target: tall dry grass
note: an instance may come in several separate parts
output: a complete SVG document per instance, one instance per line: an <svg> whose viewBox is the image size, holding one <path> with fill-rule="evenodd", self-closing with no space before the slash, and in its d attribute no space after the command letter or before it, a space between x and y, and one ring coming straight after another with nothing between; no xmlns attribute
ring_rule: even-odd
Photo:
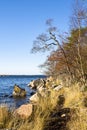
<svg viewBox="0 0 87 130"><path fill-rule="evenodd" d="M0 108L0 128L5 128L6 127L10 117L9 111L6 105L4 104L2 105L1 103Z"/></svg>
<svg viewBox="0 0 87 130"><path fill-rule="evenodd" d="M64 90L65 100L64 107L68 107L72 108L79 107L83 107L83 98L84 98L82 90L81 92L81 87L80 89L79 84L75 84L69 87L65 87Z"/></svg>
<svg viewBox="0 0 87 130"><path fill-rule="evenodd" d="M83 91L80 90L82 90L80 86L79 88L79 84L75 84L70 87L68 88L65 88L65 100L64 107L69 107L71 110L71 119L68 123L67 125L69 130L87 130L87 108L85 102L84 98L85 99L86 99L85 96L87 93L87 92Z"/></svg>
<svg viewBox="0 0 87 130"><path fill-rule="evenodd" d="M78 107L80 108L73 108L71 112L71 119L68 123L67 125L69 130L87 130L87 108L82 108Z"/></svg>
<svg viewBox="0 0 87 130"><path fill-rule="evenodd" d="M58 93L57 93L54 91L50 90L49 94L45 97L44 98L40 96L39 102L38 103L35 107L35 110L33 115L32 116L32 120L29 121L28 119L25 123L26 124L21 125L21 127L17 130L24 130L22 129L31 130L43 130L45 120L48 119L50 113L56 105L57 103L58 97Z"/></svg>

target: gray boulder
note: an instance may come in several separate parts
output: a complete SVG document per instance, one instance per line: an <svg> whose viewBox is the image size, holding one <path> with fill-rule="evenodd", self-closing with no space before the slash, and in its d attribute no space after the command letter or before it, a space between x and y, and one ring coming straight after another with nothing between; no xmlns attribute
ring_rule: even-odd
<svg viewBox="0 0 87 130"><path fill-rule="evenodd" d="M35 93L34 95L29 98L30 102L36 103L40 100L39 99L38 93Z"/></svg>
<svg viewBox="0 0 87 130"><path fill-rule="evenodd" d="M33 89L39 89L41 87L45 87L46 82L45 81L44 79L37 79L32 81L27 85Z"/></svg>
<svg viewBox="0 0 87 130"><path fill-rule="evenodd" d="M42 99L40 98L45 98L50 95L50 90L49 92L46 88L42 88L40 87L36 93L32 96L29 98L30 102L36 103L40 100Z"/></svg>

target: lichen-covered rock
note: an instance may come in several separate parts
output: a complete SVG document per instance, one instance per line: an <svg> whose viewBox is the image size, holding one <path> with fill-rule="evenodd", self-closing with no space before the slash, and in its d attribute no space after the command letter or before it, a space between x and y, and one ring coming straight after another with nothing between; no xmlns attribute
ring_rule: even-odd
<svg viewBox="0 0 87 130"><path fill-rule="evenodd" d="M18 97L22 97L26 96L26 92L25 89L21 88L17 85L14 85L13 96Z"/></svg>

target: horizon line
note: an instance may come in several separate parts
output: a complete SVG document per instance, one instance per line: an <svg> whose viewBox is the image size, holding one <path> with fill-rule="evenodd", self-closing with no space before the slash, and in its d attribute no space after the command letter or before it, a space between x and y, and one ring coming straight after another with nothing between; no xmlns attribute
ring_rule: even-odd
<svg viewBox="0 0 87 130"><path fill-rule="evenodd" d="M0 76L35 76L42 75L42 76L46 74L0 74Z"/></svg>

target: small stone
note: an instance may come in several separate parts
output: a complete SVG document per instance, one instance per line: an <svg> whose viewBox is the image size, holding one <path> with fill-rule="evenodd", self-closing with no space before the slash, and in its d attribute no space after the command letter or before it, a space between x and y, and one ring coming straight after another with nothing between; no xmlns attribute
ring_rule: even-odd
<svg viewBox="0 0 87 130"><path fill-rule="evenodd" d="M66 115L67 114L62 114L61 117L65 117Z"/></svg>

